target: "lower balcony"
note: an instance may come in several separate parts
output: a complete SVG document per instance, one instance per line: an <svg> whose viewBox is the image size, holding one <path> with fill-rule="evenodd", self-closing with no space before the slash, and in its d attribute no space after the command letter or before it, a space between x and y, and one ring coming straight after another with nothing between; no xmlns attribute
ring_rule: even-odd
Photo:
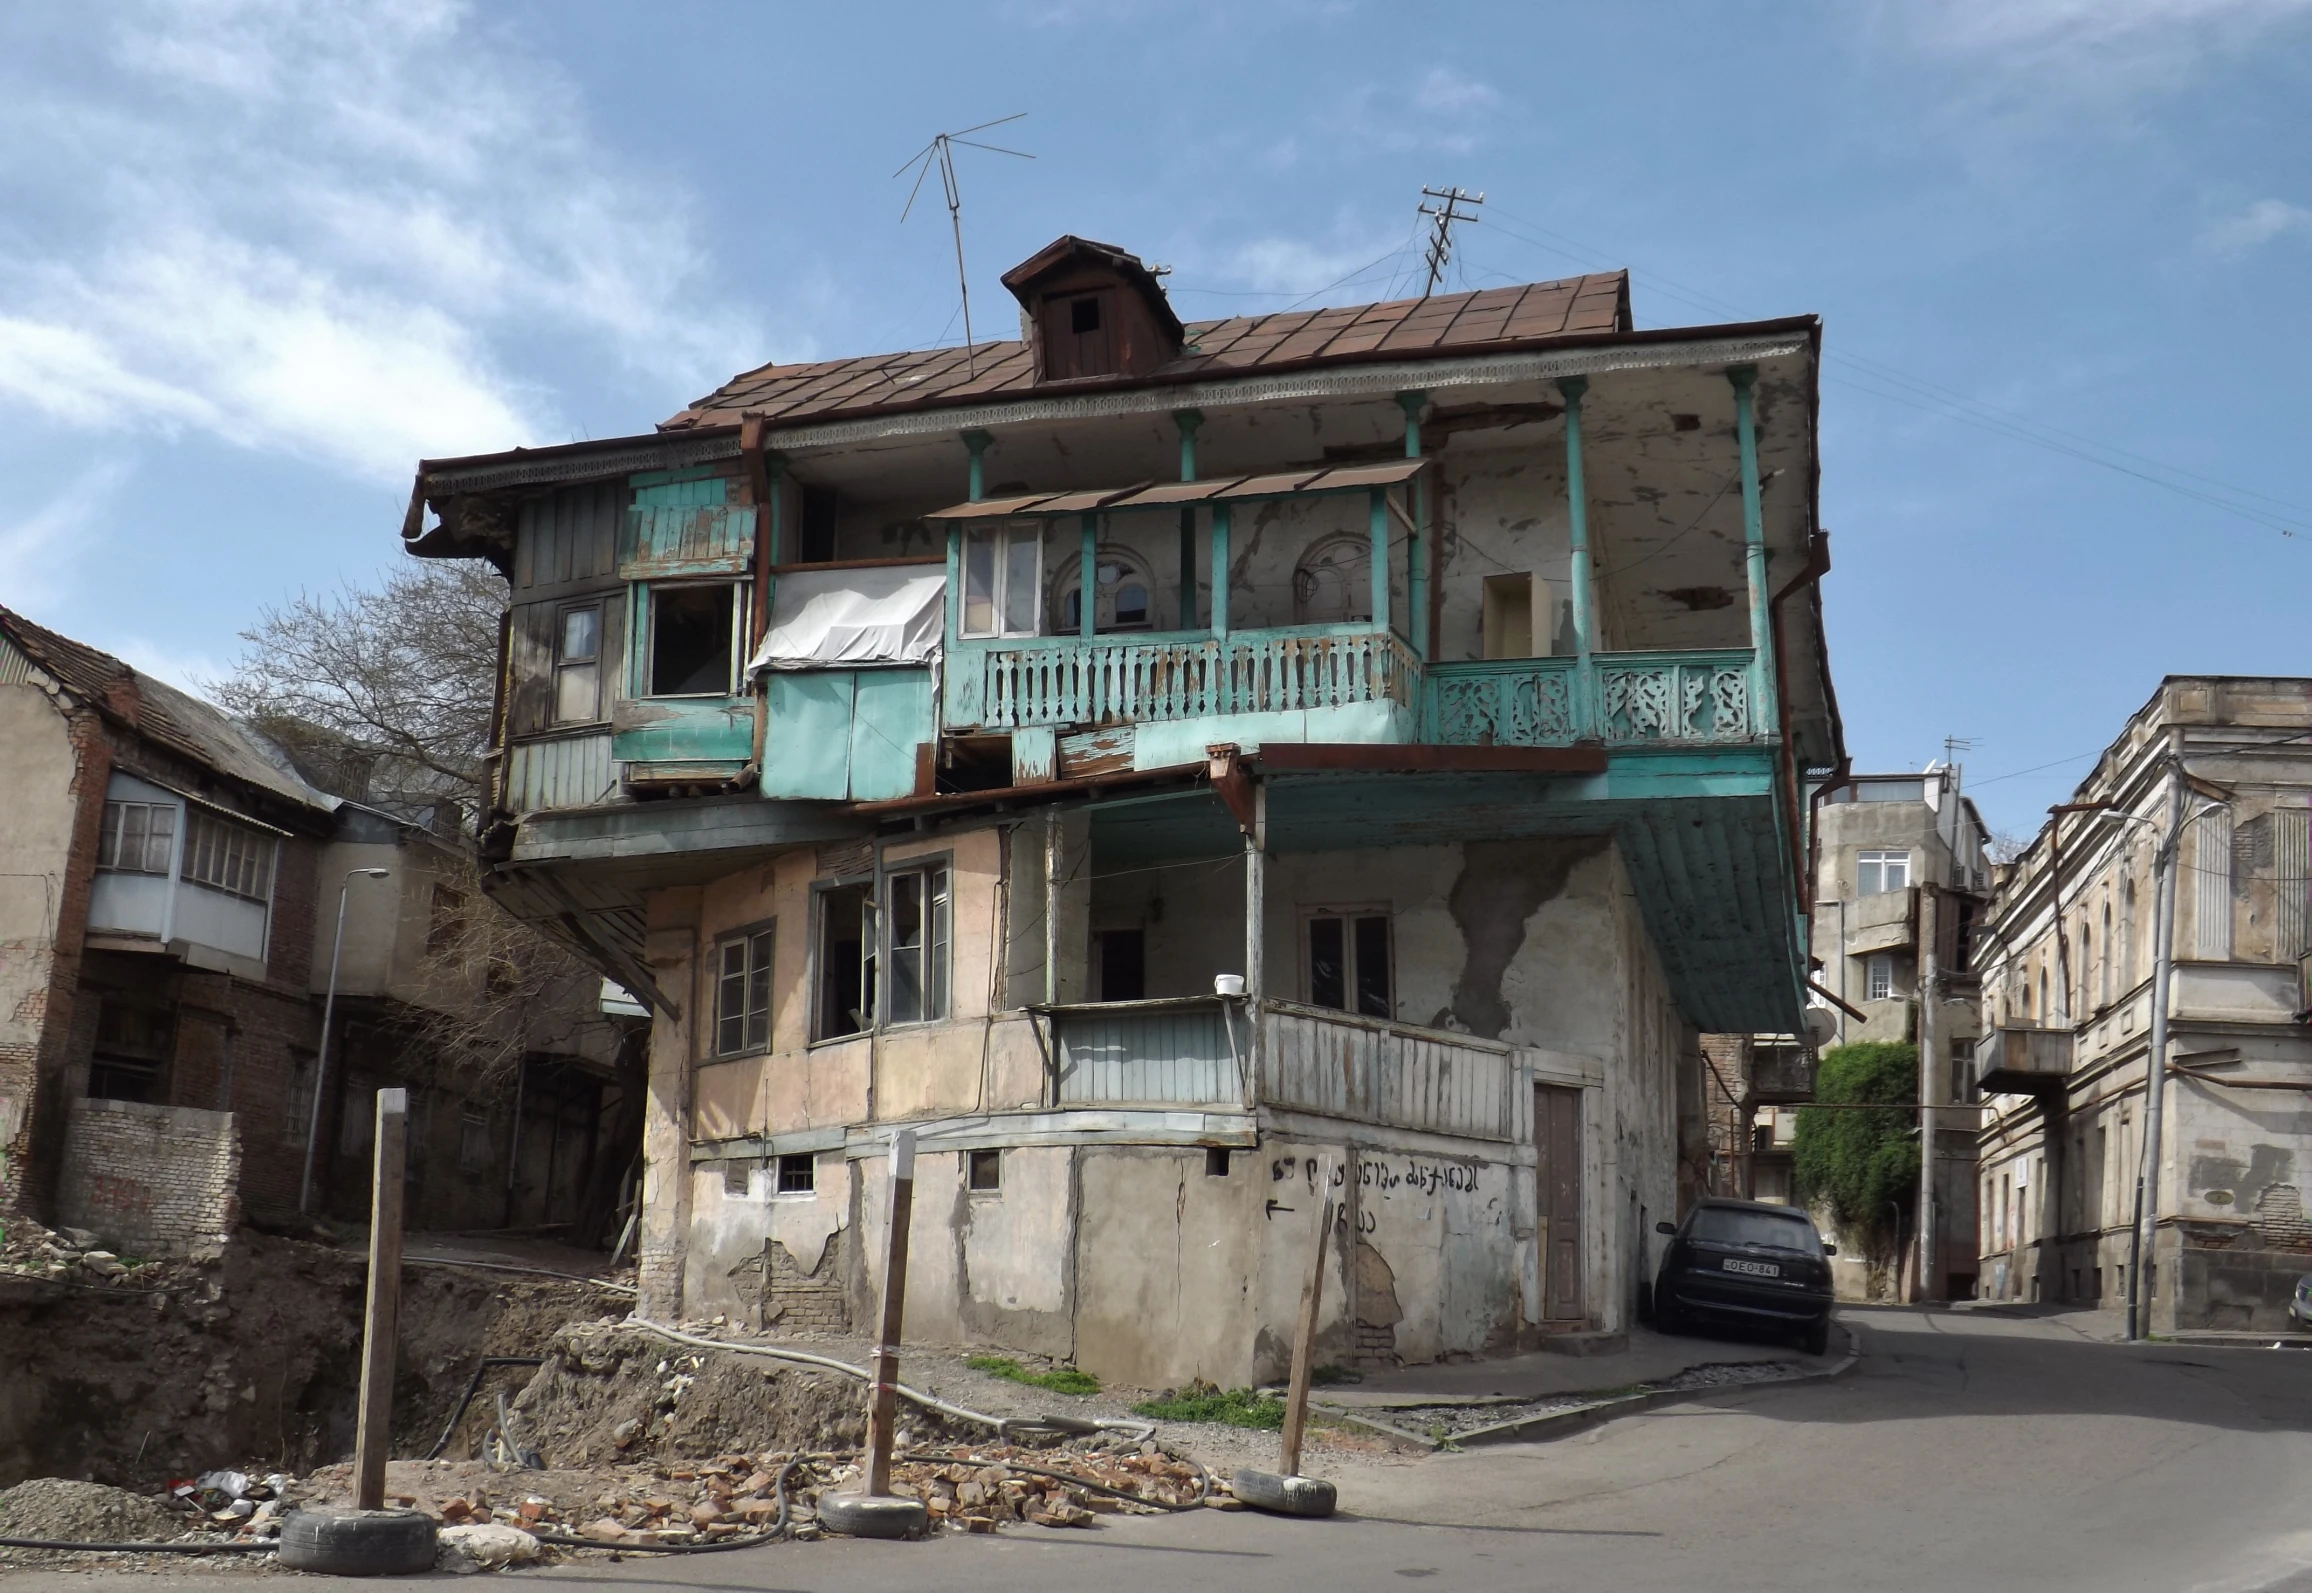
<svg viewBox="0 0 2312 1593"><path fill-rule="evenodd" d="M2019 1027L1994 1028L1980 1043L1976 1052L1979 1088L1986 1094L2060 1094L2064 1089L2072 1065L2073 1037L2069 1031Z"/></svg>

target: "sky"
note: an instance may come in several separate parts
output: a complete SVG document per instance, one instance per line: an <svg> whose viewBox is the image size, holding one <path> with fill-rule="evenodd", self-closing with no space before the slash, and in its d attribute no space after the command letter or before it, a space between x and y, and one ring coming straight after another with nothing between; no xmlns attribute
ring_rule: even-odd
<svg viewBox="0 0 2312 1593"><path fill-rule="evenodd" d="M1834 678L1858 769L1917 769L1961 737L1967 785L1996 829L2028 834L2167 673L2312 674L2302 603L2312 587L2312 486L2297 480L2312 311L2312 0L1962 0L1394 5L1351 0L1056 0L910 5L258 0L23 0L0 11L0 602L187 686L225 674L263 606L372 579L392 563L416 459L642 432L742 368L960 340L947 216L893 175L934 133L1027 113L981 136L1034 157L959 151L974 328L984 339L1016 324L999 274L1063 231L1115 242L1159 264L1186 319L1367 300L1415 291L1421 187L1458 184L1486 201L1457 239L1448 285L1479 287L1627 266L1640 327L1817 313L1825 318L1821 510L1835 564L1824 584Z"/></svg>

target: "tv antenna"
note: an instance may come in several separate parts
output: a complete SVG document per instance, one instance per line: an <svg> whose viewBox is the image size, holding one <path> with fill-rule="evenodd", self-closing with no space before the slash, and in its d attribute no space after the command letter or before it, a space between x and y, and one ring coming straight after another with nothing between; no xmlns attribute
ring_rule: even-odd
<svg viewBox="0 0 2312 1593"><path fill-rule="evenodd" d="M1028 153L972 140L967 135L1024 118L1029 113L1021 112L958 131L939 133L916 155L894 173L895 180L911 169L918 171L901 219L904 224L929 173L936 167L941 177L945 201L950 212L966 341L967 368L976 376L976 360L969 309L968 288L960 226L961 199L951 148L957 144L1024 159L1036 158Z"/></svg>
<svg viewBox="0 0 2312 1593"><path fill-rule="evenodd" d="M1476 223L1480 218L1473 212L1464 213L1457 208L1462 205L1481 206L1485 198L1483 193L1472 195L1459 187L1439 188L1426 186L1421 190L1425 200L1437 201L1418 205L1418 212L1431 218L1431 236L1425 251L1426 282L1420 297L1426 299L1438 286L1451 253L1451 229L1456 222Z"/></svg>

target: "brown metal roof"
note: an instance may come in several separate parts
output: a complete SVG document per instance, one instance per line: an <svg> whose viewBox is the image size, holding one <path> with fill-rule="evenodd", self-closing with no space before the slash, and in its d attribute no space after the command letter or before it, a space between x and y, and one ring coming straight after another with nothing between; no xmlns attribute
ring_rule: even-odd
<svg viewBox="0 0 2312 1593"><path fill-rule="evenodd" d="M1407 459L1371 465L1317 469L1248 477L1230 476L1198 481L967 501L927 514L928 521L956 521L1007 516L1036 517L1108 510L1132 510L1216 500L1275 497L1387 487L1410 479L1428 466L1428 459Z"/></svg>
<svg viewBox="0 0 2312 1593"><path fill-rule="evenodd" d="M1630 330L1627 273L1615 271L1558 281L1399 301L1188 323L1182 356L1144 377L1045 384L1053 392L1219 378L1358 359L1437 357ZM748 413L782 424L1022 397L1038 390L1027 344L1010 340L975 344L969 357L958 347L764 367L740 375L662 424L661 431L735 424Z"/></svg>

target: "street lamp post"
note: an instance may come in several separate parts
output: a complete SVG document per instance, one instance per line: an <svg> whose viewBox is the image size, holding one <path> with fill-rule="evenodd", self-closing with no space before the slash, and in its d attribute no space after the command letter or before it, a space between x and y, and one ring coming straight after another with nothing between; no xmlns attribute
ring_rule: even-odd
<svg viewBox="0 0 2312 1593"><path fill-rule="evenodd" d="M326 1071L347 903L351 881L358 876L384 880L390 871L380 866L348 870L342 882L325 1003L324 1019L317 1061L304 1155L298 1209L301 1215L309 1212L312 1182L326 1082Z"/></svg>

